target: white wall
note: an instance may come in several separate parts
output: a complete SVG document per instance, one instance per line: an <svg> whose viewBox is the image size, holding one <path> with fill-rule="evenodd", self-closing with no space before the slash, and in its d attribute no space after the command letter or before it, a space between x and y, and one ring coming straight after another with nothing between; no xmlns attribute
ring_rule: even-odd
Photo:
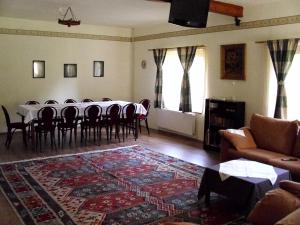
<svg viewBox="0 0 300 225"><path fill-rule="evenodd" d="M136 100L149 97L154 102L154 87L155 83L156 67L154 63L152 52L147 49L184 46L197 45L205 45L207 57L207 97L232 98L246 102L246 124L248 124L252 113L257 113L266 114L266 92L268 52L265 44L257 44L256 41L262 40L291 37L300 37L300 24L294 24L292 25L286 25L271 27L244 30L213 33L189 36L159 39L148 41L142 41L134 43L134 60L135 64L134 69L134 85L135 89L134 96ZM246 43L246 81L240 81L220 80L220 45L227 44L233 44L236 43ZM197 131L196 138L203 140L203 116L198 114L197 127ZM156 110L152 109L149 121L152 128L157 128L156 117ZM142 59L147 60L147 69L142 69L140 65Z"/></svg>
<svg viewBox="0 0 300 225"><path fill-rule="evenodd" d="M128 42L107 41L69 38L39 37L33 36L11 35L0 34L0 103L6 106L15 120L21 119L15 113L17 105L21 104L29 100L36 100L42 102L48 99L55 99L61 102L68 98L73 98L79 100L85 98L100 99L103 97L109 97L115 99L131 100L133 95L132 78L132 44ZM46 60L46 79L32 79L32 60ZM77 63L77 78L63 78L63 67L65 63ZM104 78L99 78L93 77L93 61L104 61L105 65ZM0 114L0 132L5 131L5 121L2 111ZM112 35L117 33L117 27L111 31L107 30L107 32L102 34ZM131 30L129 29L122 33L127 36L131 34ZM120 33L125 29L120 29Z"/></svg>

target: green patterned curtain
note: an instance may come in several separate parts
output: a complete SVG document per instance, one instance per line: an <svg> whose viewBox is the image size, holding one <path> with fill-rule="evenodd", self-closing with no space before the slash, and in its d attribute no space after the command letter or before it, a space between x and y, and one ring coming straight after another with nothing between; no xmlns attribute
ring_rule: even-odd
<svg viewBox="0 0 300 225"><path fill-rule="evenodd" d="M163 72L162 67L166 56L167 50L168 49L154 49L153 52L154 58L157 68L156 78L155 89L155 93L154 108L161 108L163 107L162 90L162 80Z"/></svg>
<svg viewBox="0 0 300 225"><path fill-rule="evenodd" d="M298 44L298 39L287 39L285 40L272 40L267 41L267 43L272 60L277 80L277 94L275 110L274 117L277 118L287 119L287 100L285 88L284 81L292 63Z"/></svg>
<svg viewBox="0 0 300 225"><path fill-rule="evenodd" d="M180 104L179 109L183 112L191 112L192 110L191 99L190 90L189 71L193 63L197 48L196 46L190 46L192 47L187 47L177 48L177 52L182 66L184 71L181 87Z"/></svg>

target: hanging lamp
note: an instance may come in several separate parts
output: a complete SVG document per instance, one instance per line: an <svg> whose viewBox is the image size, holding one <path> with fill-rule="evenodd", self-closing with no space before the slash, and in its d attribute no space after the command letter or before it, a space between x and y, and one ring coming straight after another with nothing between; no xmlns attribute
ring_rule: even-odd
<svg viewBox="0 0 300 225"><path fill-rule="evenodd" d="M81 21L76 19L76 18L71 8L72 7L68 7L64 15L63 19L58 19L58 23L63 25L67 25L69 27L77 25L80 25ZM70 19L66 19L66 17L68 13L72 15L71 16Z"/></svg>

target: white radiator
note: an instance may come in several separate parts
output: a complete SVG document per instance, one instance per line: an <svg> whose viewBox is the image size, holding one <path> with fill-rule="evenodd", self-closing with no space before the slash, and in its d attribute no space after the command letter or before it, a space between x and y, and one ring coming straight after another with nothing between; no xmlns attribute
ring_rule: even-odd
<svg viewBox="0 0 300 225"><path fill-rule="evenodd" d="M178 112L179 111L162 110L158 110L157 113L157 122L158 128L163 130L163 129L177 133L182 134L189 136L193 136L195 132L195 128L196 118L195 114Z"/></svg>

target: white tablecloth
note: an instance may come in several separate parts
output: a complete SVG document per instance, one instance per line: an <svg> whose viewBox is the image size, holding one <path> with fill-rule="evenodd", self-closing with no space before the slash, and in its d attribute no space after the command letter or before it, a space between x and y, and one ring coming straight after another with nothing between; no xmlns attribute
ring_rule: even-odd
<svg viewBox="0 0 300 225"><path fill-rule="evenodd" d="M244 160L240 159L242 160L233 160L226 162L220 164L219 172L221 180L223 181L230 177L230 176L245 177L262 178L269 179L273 185L274 185L277 179L277 175L273 167L274 166L272 166L254 161Z"/></svg>
<svg viewBox="0 0 300 225"><path fill-rule="evenodd" d="M19 105L17 108L17 113L23 116L24 116L24 122L27 123L33 120L33 119L37 119L37 112L42 108L46 106L52 106L56 108L58 114L59 116L61 111L64 107L69 106L74 106L78 107L80 116L83 116L84 112L84 109L90 105L98 105L102 107L102 113L105 113L107 108L111 105L114 104L118 104L122 106L123 106L130 103L131 102L121 101L108 101L104 102L100 101L102 102L96 102L78 103L74 103L54 104L47 104L27 105ZM145 108L144 108L142 104L135 103L135 104L137 108L136 113L144 115L146 115L147 112Z"/></svg>

